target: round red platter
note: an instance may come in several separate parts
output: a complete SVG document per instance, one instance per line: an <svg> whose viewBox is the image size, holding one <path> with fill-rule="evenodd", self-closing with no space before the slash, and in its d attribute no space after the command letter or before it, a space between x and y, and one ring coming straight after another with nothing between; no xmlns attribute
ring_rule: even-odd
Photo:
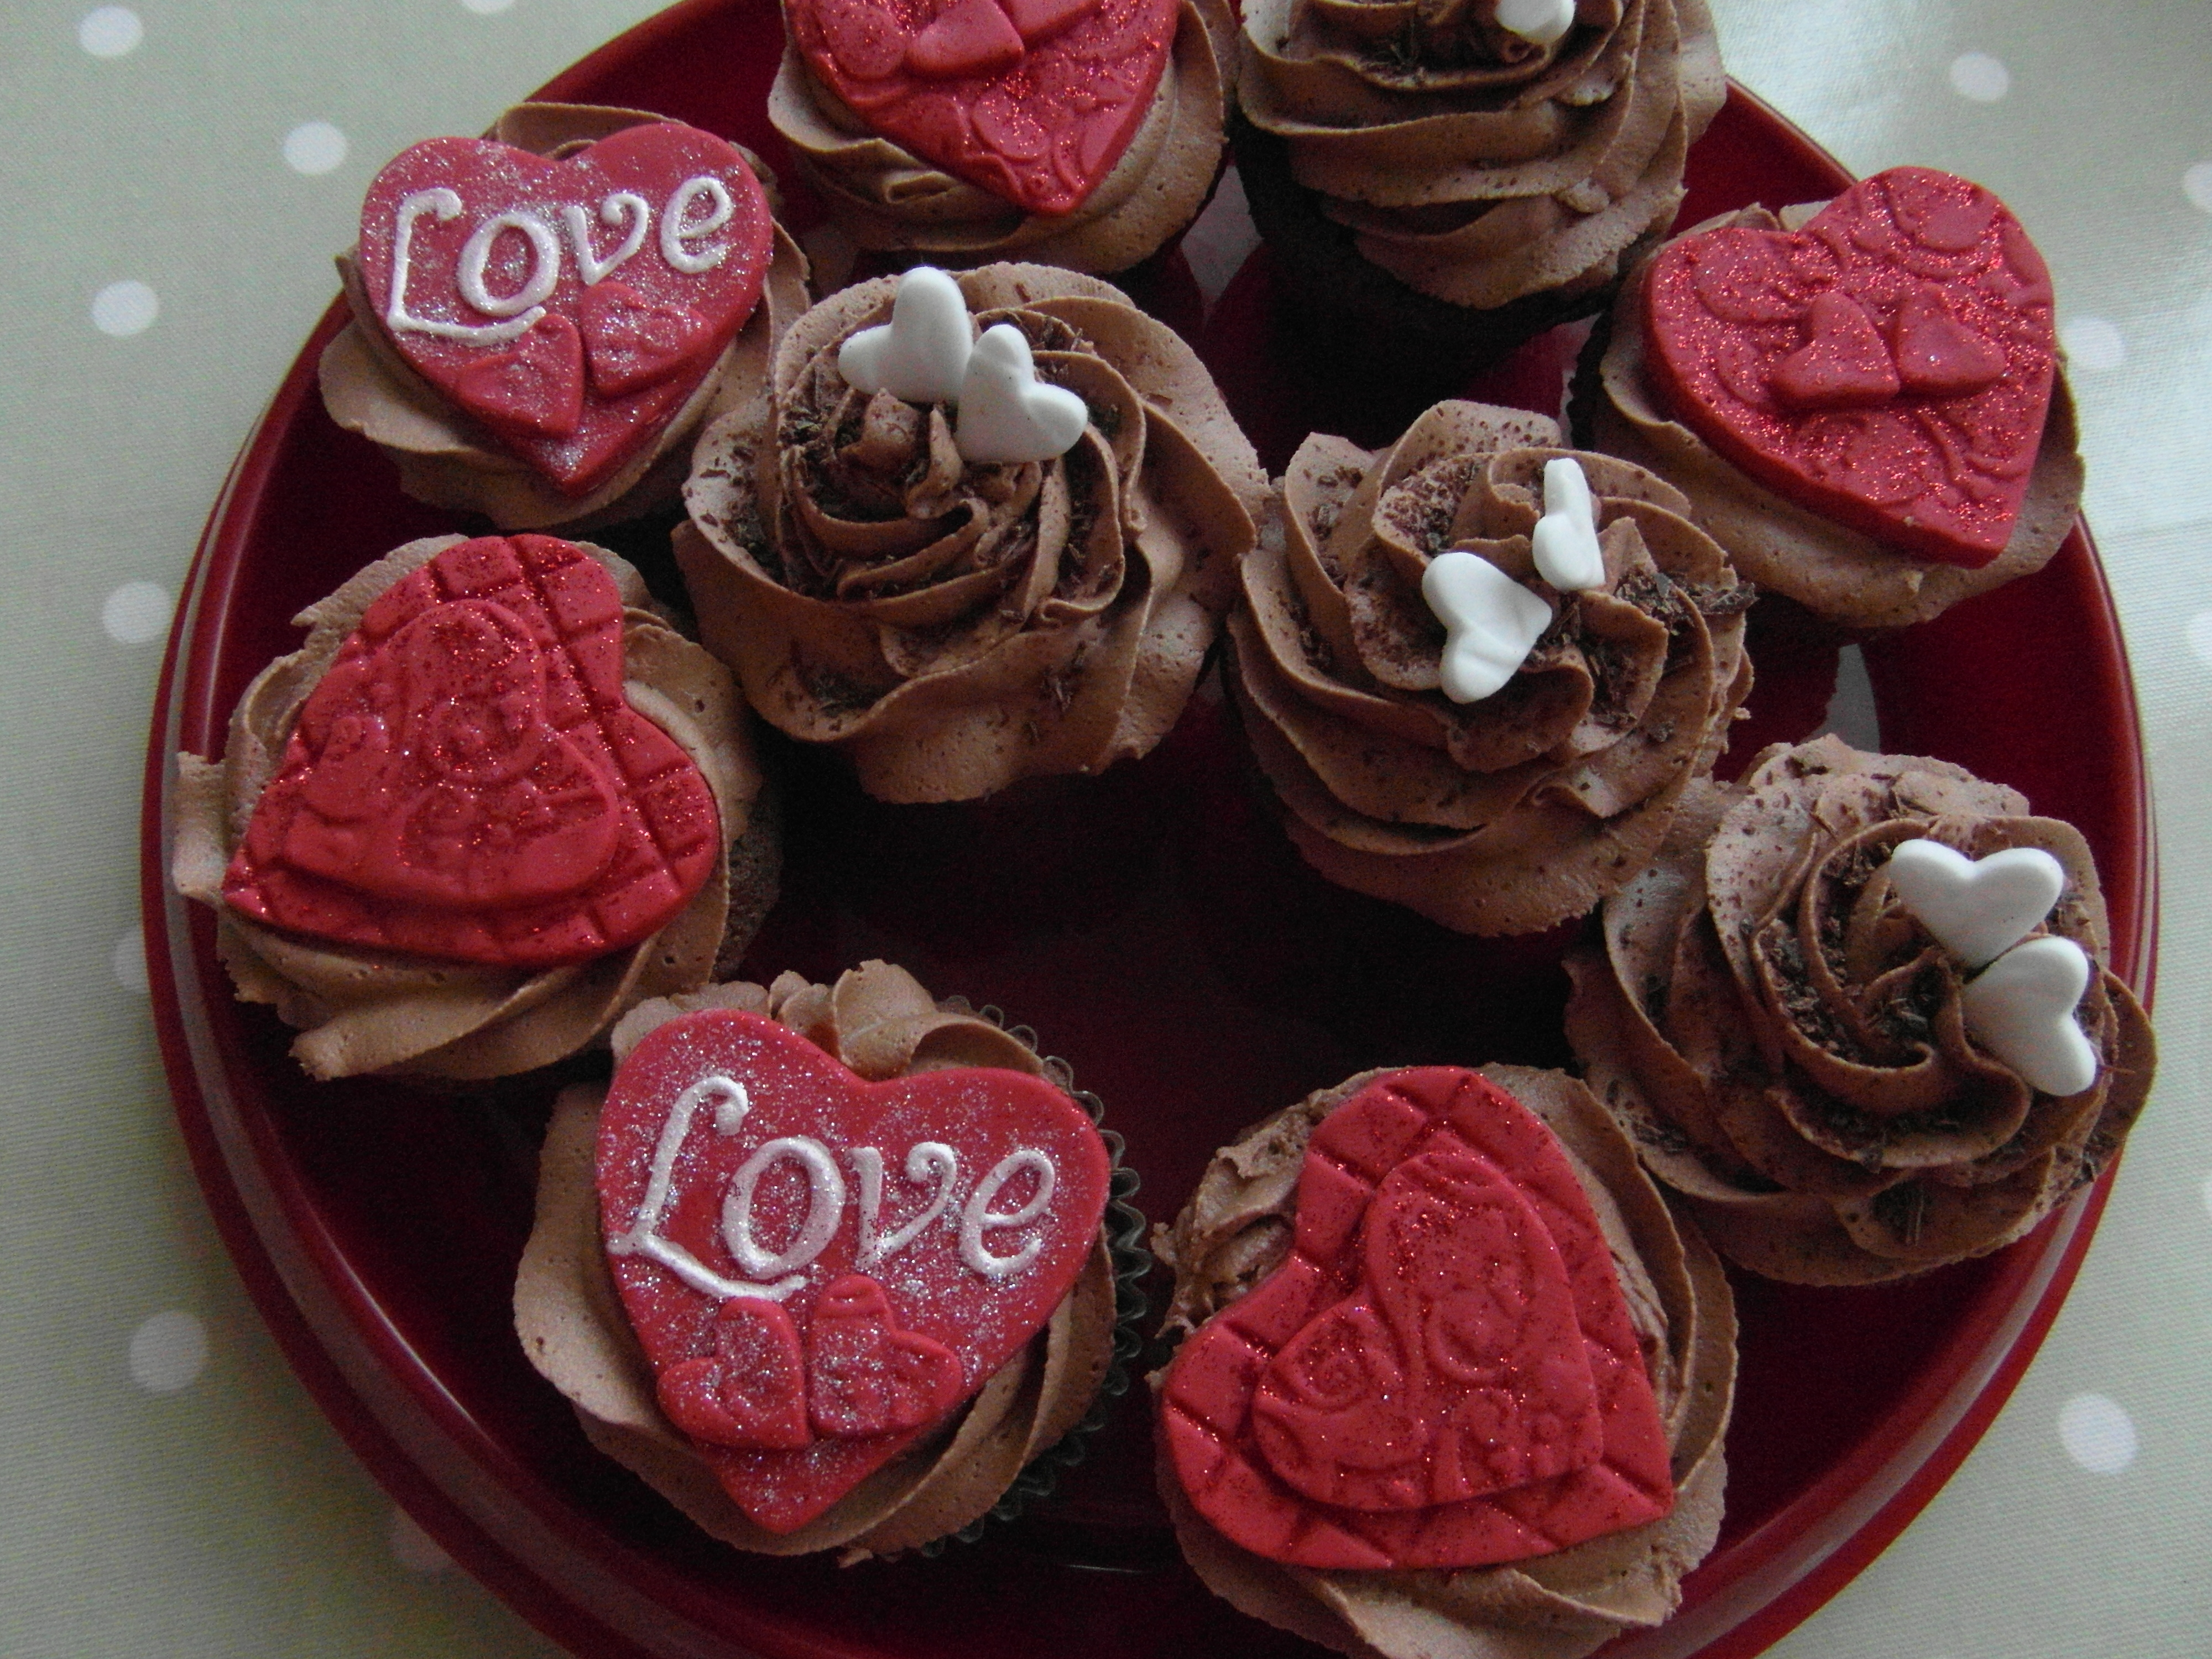
<svg viewBox="0 0 2212 1659"><path fill-rule="evenodd" d="M374 1080L315 1085L294 1066L275 1020L235 1002L214 952L213 920L167 888L172 756L220 753L229 708L252 673L297 641L290 616L410 537L470 526L405 500L384 459L324 417L313 373L336 309L306 346L216 503L172 636L155 706L145 796L143 884L156 1015L178 1115L215 1216L257 1304L316 1398L381 1481L453 1554L551 1637L592 1656L1130 1659L1202 1650L1245 1659L1316 1651L1229 1610L1181 1566L1152 1493L1142 1388L1121 1402L1085 1462L1023 1521L935 1558L853 1570L741 1557L710 1542L585 1442L564 1404L528 1367L512 1334L507 1294L531 1216L535 1146L550 1091L525 1085L459 1099ZM748 972L795 967L820 979L869 956L902 961L934 988L1009 1009L1107 1101L1155 1219L1174 1213L1212 1148L1243 1123L1365 1066L1449 1060L1562 1064L1560 934L1531 941L1471 941L1322 883L1304 870L1252 787L1218 700L1203 693L1160 750L1099 778L1036 783L971 807L883 808L821 757L789 755L789 872ZM1737 1280L1745 1333L1725 1532L1671 1624L1611 1649L1620 1656L1749 1655L1772 1643L1880 1552L1949 1475L2008 1396L2069 1288L2104 1200L2100 1184L2018 1246L1899 1287L1819 1291ZM1864 651L1885 748L1957 760L2082 828L2096 853L2112 905L2116 969L2147 992L2154 963L2154 860L2135 703L2111 600L2085 532L2044 572ZM1207 319L1176 258L1143 273L1139 295L1194 335L1272 468L1310 427L1379 443L1437 394L1553 400L1573 338L1547 340L1478 383L1343 386L1298 372L1260 253ZM560 76L545 96L658 109L785 158L762 112L781 38L766 0L688 0ZM1784 204L1833 195L1845 174L1780 118L1740 91L1693 154L1686 223L1749 201ZM1819 726L1837 679L1836 649L1767 623L1753 641L1760 685L1729 763ZM665 524L608 538L653 568ZM2064 677L2039 672L2053 636L2070 641ZM792 191L787 216L803 228L813 205Z"/></svg>

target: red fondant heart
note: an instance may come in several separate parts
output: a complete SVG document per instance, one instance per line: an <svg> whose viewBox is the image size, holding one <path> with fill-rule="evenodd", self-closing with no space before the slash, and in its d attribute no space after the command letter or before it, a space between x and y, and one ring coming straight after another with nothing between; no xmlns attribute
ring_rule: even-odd
<svg viewBox="0 0 2212 1659"><path fill-rule="evenodd" d="M620 397L672 378L712 343L714 336L696 313L676 301L651 300L623 283L606 280L587 291L580 307L580 331L593 390L604 397Z"/></svg>
<svg viewBox="0 0 2212 1659"><path fill-rule="evenodd" d="M538 319L509 350L468 362L454 375L450 387L455 403L504 435L519 438L565 438L574 432L583 414L585 351L577 327L566 318L549 313Z"/></svg>
<svg viewBox="0 0 2212 1659"><path fill-rule="evenodd" d="M1073 1100L1042 1079L1012 1072L963 1067L869 1084L775 1021L717 1009L672 1020L648 1035L618 1071L600 1121L598 1182L609 1260L630 1323L657 1375L661 1401L748 1516L768 1529L787 1533L816 1517L969 1398L1039 1331L1073 1286L1097 1238L1110 1169L1098 1132Z"/></svg>
<svg viewBox="0 0 2212 1659"><path fill-rule="evenodd" d="M337 943L528 969L589 959L650 937L690 902L721 855L718 811L707 781L683 750L624 699L622 599L607 569L574 544L548 537L469 540L448 548L377 599L302 707L277 772L263 793L224 877L225 900L242 915Z"/></svg>
<svg viewBox="0 0 2212 1659"><path fill-rule="evenodd" d="M933 79L989 75L1019 62L1026 50L1020 34L997 0L957 0L917 33L906 52L906 66L916 75Z"/></svg>
<svg viewBox="0 0 2212 1659"><path fill-rule="evenodd" d="M1320 1569L1452 1568L1522 1559L1665 1516L1674 1501L1668 1443L1602 1231L1564 1152L1539 1119L1478 1073L1435 1067L1378 1078L1314 1133L1300 1180L1292 1253L1268 1279L1187 1340L1170 1367L1161 1401L1168 1456L1198 1512L1240 1547L1276 1560Z"/></svg>
<svg viewBox="0 0 2212 1659"><path fill-rule="evenodd" d="M1061 215L1079 207L1118 161L1151 106L1176 33L1178 0L955 0L915 8L894 0L786 0L785 14L793 41L817 77L874 130L950 173L1036 215Z"/></svg>
<svg viewBox="0 0 2212 1659"><path fill-rule="evenodd" d="M714 1353L672 1364L659 1377L657 1397L672 1424L694 1438L722 1445L789 1449L805 1447L815 1438L807 1413L805 1357L797 1328L780 1304L757 1298L735 1297L723 1304L714 1323Z"/></svg>
<svg viewBox="0 0 2212 1659"><path fill-rule="evenodd" d="M763 193L740 153L721 138L665 121L625 129L559 162L486 139L440 138L411 147L380 171L363 201L358 258L362 276L386 334L410 364L567 494L585 495L604 482L673 416L756 306L769 255L773 225ZM600 371L611 325L616 334L641 327L653 338L650 352L621 346L611 378ZM584 344L566 379L551 368L551 337L562 327ZM617 270L625 295L599 297ZM565 415L571 386L576 414Z"/></svg>
<svg viewBox="0 0 2212 1659"><path fill-rule="evenodd" d="M1924 168L1897 168L1854 185L1795 233L1735 227L1677 239L1653 261L1644 296L1649 366L1656 388L1674 413L1737 465L1785 497L1883 542L1923 556L1972 568L1988 563L2007 545L2021 508L2047 415L2057 360L2048 270L2023 229L1997 198L1975 184Z"/></svg>

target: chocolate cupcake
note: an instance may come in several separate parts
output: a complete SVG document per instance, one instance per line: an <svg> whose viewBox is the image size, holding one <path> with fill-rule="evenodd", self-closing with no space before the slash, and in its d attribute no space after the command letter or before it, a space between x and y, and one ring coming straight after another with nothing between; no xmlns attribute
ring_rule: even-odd
<svg viewBox="0 0 2212 1659"><path fill-rule="evenodd" d="M1567 1030L1594 1088L1633 1137L1648 1168L1681 1197L1720 1251L1759 1273L1797 1283L1863 1283L1902 1277L1990 1251L2017 1239L2108 1164L2143 1103L2155 1065L2152 1030L2136 998L2108 969L2105 908L2087 847L2069 824L2031 816L2021 795L1936 759L1862 754L1832 737L1766 750L1738 786L1703 785L1682 811L1657 862L1605 905L1601 942L1574 954Z"/></svg>
<svg viewBox="0 0 2212 1659"><path fill-rule="evenodd" d="M1493 1066L1362 1073L1256 1126L1217 1155L1188 1206L1155 1247L1177 1279L1166 1331L1183 1340L1173 1363L1152 1379L1162 1409L1161 1486L1186 1558L1208 1586L1244 1612L1347 1654L1412 1659L1448 1650L1530 1659L1576 1659L1618 1633L1661 1624L1678 1605L1680 1580L1717 1537L1735 1367L1734 1303L1717 1260L1692 1231L1679 1230L1626 1139L1581 1084L1559 1073Z"/></svg>
<svg viewBox="0 0 2212 1659"><path fill-rule="evenodd" d="M792 737L845 750L869 793L890 802L943 801L984 797L1025 776L1091 772L1150 750L1179 716L1218 629L1267 491L1255 457L1199 360L1180 339L1097 278L1012 264L958 276L920 270L847 289L806 313L783 340L760 397L711 426L698 446L676 548L707 644L734 667L756 710ZM933 367L913 380L860 368L860 342L902 342L908 328ZM1034 443L1007 448L1007 426Z"/></svg>
<svg viewBox="0 0 2212 1659"><path fill-rule="evenodd" d="M1011 1518L1076 1453L1069 1437L1097 1425L1098 1402L1122 1390L1146 1267L1115 1138L1097 1131L1096 1097L1074 1093L1066 1068L963 1002L938 1003L902 969L873 961L823 987L787 973L769 988L738 983L641 1006L617 1030L615 1083L562 1096L542 1154L538 1218L515 1285L516 1327L531 1362L569 1399L587 1436L718 1539L757 1553L793 1554L836 1549L848 1563L973 1536L988 1516Z"/></svg>
<svg viewBox="0 0 2212 1659"><path fill-rule="evenodd" d="M582 531L673 506L696 432L758 374L784 329L807 305L805 259L771 216L774 179L755 156L720 137L638 111L531 103L507 111L485 139L436 138L409 149L380 172L363 204L359 243L337 260L352 319L323 352L320 386L331 419L373 441L398 465L403 489L432 506L482 514L501 529Z"/></svg>
<svg viewBox="0 0 2212 1659"><path fill-rule="evenodd" d="M700 986L740 957L775 896L780 851L742 702L726 669L659 615L635 569L605 550L535 536L468 539L452 535L407 543L298 617L307 641L258 675L234 709L221 761L181 754L172 870L177 890L219 912L218 948L242 1000L270 1004L299 1033L293 1052L319 1079L368 1073L474 1081L536 1070L603 1041L617 1018L643 999Z"/></svg>
<svg viewBox="0 0 2212 1659"><path fill-rule="evenodd" d="M1650 860L1692 780L1711 769L1750 684L1741 635L1750 593L1669 485L1637 466L1561 448L1558 427L1545 417L1486 405L1445 402L1426 411L1389 452L1367 453L1340 438L1313 436L1293 459L1260 544L1244 561L1230 681L1261 767L1286 806L1288 831L1307 860L1334 882L1399 902L1457 930L1489 935L1536 932L1585 912ZM1473 621L1448 629L1437 584L1453 574L1482 579ZM1453 665L1462 652L1495 647L1486 685L1458 684ZM1552 561L1553 532L1571 529L1590 565L1575 573Z"/></svg>
<svg viewBox="0 0 2212 1659"><path fill-rule="evenodd" d="M1633 249L1671 224L1681 199L1686 151L1719 110L1726 87L1704 0L1471 0L1437 9L1358 0L1262 0L1246 12L1235 148L1255 222L1301 289L1318 307L1495 356L1557 322L1601 309Z"/></svg>
<svg viewBox="0 0 2212 1659"><path fill-rule="evenodd" d="M1661 471L1689 497L1695 520L1723 544L1746 579L1846 629L1908 626L2047 564L2075 523L2083 483L2072 400L2058 362L2049 271L2026 233L1995 196L1970 182L1923 168L1893 168L1832 200L1771 211L1753 206L1705 222L1645 258L1622 289L1577 399L1591 446Z"/></svg>
<svg viewBox="0 0 2212 1659"><path fill-rule="evenodd" d="M1016 258L1096 273L1118 272L1152 255L1192 220L1212 190L1224 144L1224 85L1234 62L1235 17L1222 0L968 0L919 25L881 0L783 0L787 46L769 100L769 116L835 221L860 249L956 267Z"/></svg>

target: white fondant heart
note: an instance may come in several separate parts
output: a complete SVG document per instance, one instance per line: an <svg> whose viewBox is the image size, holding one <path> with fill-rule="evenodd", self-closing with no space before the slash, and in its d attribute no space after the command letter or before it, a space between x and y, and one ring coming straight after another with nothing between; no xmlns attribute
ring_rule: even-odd
<svg viewBox="0 0 2212 1659"><path fill-rule="evenodd" d="M1549 46L1563 37L1574 24L1577 9L1575 0L1498 0L1497 20L1501 27L1538 46Z"/></svg>
<svg viewBox="0 0 2212 1659"><path fill-rule="evenodd" d="M2070 939L2047 935L2027 940L2003 954L1963 988L1961 1006L1966 1025L1974 1039L2039 1092L2062 1097L2090 1088L2099 1073L2099 1055L2073 1016L2094 971L2086 952Z"/></svg>
<svg viewBox="0 0 2212 1659"><path fill-rule="evenodd" d="M1443 690L1454 702L1468 703L1492 696L1511 678L1553 617L1548 603L1480 556L1457 550L1436 556L1424 574L1421 595L1448 632L1442 660Z"/></svg>
<svg viewBox="0 0 2212 1659"><path fill-rule="evenodd" d="M958 396L959 408L954 438L963 459L970 464L1003 464L1046 460L1065 453L1079 438L1088 422L1088 406L1077 393L1036 380L1033 356L1027 339L1018 327L1003 322L987 330L973 348Z"/></svg>
<svg viewBox="0 0 2212 1659"><path fill-rule="evenodd" d="M1595 525L1594 500L1586 477L1577 461L1568 456L1548 460L1544 473L1545 511L1532 535L1532 552L1538 571L1553 587L1564 592L1603 586L1607 574Z"/></svg>
<svg viewBox="0 0 2212 1659"><path fill-rule="evenodd" d="M1971 969L1992 962L2023 939L2049 914L2065 885L2063 869L2053 854L2036 848L2008 848L1973 861L1951 848L1932 840L1917 839L1900 843L1887 866L1891 884L1899 900L1933 937Z"/></svg>
<svg viewBox="0 0 2212 1659"><path fill-rule="evenodd" d="M974 330L966 302L954 278L936 268L918 265L902 275L895 295L891 323L860 331L844 342L839 351L839 369L848 382L862 392L886 391L907 402L922 404L956 402L960 398L974 344Z"/></svg>

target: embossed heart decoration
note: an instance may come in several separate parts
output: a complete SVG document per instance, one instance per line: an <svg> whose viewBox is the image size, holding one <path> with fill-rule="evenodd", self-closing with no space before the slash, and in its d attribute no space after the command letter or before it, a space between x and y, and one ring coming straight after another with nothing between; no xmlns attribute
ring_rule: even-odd
<svg viewBox="0 0 2212 1659"><path fill-rule="evenodd" d="M1647 362L1656 387L1672 411L1737 466L1787 498L1881 541L1929 559L1978 568L2004 550L2027 496L2057 372L2053 300L2047 268L2023 228L1997 198L1977 185L1931 169L1903 167L1855 185L1794 233L1736 226L1677 239L1654 260L1644 294Z"/></svg>
<svg viewBox="0 0 2212 1659"><path fill-rule="evenodd" d="M611 575L581 548L553 538L527 535L458 542L394 585L370 606L301 708L276 774L264 791L226 872L222 896L234 909L265 923L339 944L531 970L590 959L651 937L690 901L720 858L720 813L706 779L675 740L628 705L623 689L623 603Z"/></svg>
<svg viewBox="0 0 2212 1659"><path fill-rule="evenodd" d="M1177 27L1178 0L786 0L785 15L793 42L817 78L876 131L947 172L1034 215L1065 215L1079 208L1114 167L1142 123L1164 72Z"/></svg>
<svg viewBox="0 0 2212 1659"><path fill-rule="evenodd" d="M817 1516L972 1395L1046 1324L1096 1247L1108 1194L1110 1164L1097 1128L1075 1103L1045 1079L1002 1069L955 1068L868 1083L777 1022L736 1010L708 1010L667 1023L647 1036L619 1070L600 1118L597 1180L608 1257L628 1317L655 1372L659 1401L750 1520L785 1534Z"/></svg>
<svg viewBox="0 0 2212 1659"><path fill-rule="evenodd" d="M567 495L587 495L654 437L677 413L757 306L769 256L773 226L764 194L741 154L723 139L665 121L627 128L561 161L491 141L445 137L410 147L380 171L363 202L357 260L385 335L414 369Z"/></svg>
<svg viewBox="0 0 2212 1659"><path fill-rule="evenodd" d="M1240 1547L1278 1561L1317 1569L1453 1568L1523 1559L1666 1516L1674 1503L1668 1442L1603 1234L1564 1152L1540 1120L1479 1073L1428 1067L1377 1078L1315 1131L1300 1180L1292 1252L1271 1276L1189 1337L1171 1365L1161 1400L1168 1456L1189 1499L1209 1522Z"/></svg>

